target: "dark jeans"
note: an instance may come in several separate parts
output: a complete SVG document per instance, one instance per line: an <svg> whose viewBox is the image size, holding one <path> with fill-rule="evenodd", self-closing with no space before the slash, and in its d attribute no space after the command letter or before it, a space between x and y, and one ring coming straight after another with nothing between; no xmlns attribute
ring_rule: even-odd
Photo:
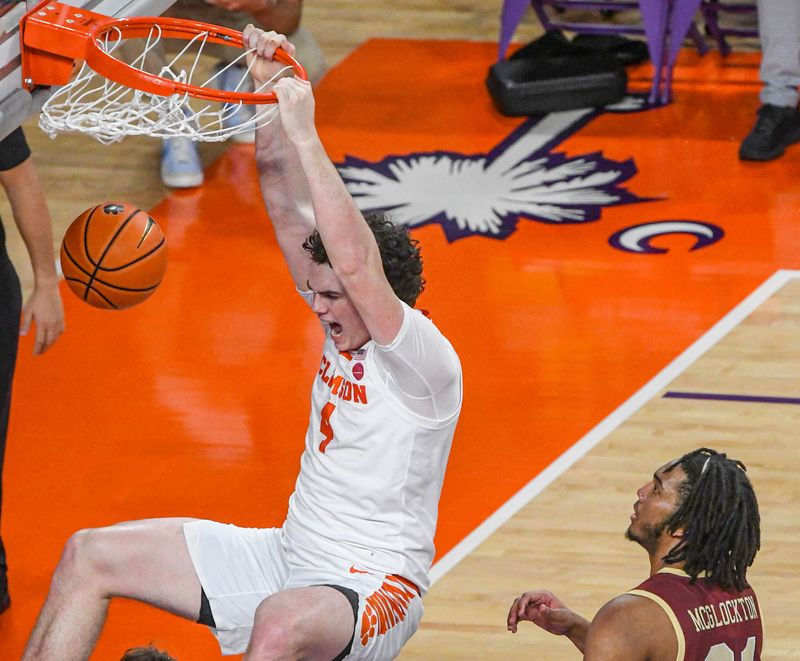
<svg viewBox="0 0 800 661"><path fill-rule="evenodd" d="M8 426L12 382L17 353L19 334L22 299L19 280L5 250L3 230L0 225L0 514L2 510L2 472ZM6 571L7 567L5 549L0 538L0 598L7 589Z"/></svg>

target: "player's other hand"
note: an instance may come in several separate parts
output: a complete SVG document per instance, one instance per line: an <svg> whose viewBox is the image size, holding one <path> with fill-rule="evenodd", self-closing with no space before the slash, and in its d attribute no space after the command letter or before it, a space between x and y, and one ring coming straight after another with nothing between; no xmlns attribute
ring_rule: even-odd
<svg viewBox="0 0 800 661"><path fill-rule="evenodd" d="M544 590L534 590L526 593L515 599L510 609L507 620L507 629L516 634L518 622L525 620L532 622L546 631L558 635L565 635L569 633L576 621L575 613L571 610L557 597L551 592Z"/></svg>
<svg viewBox="0 0 800 661"><path fill-rule="evenodd" d="M274 88L277 96L281 123L288 139L296 146L316 140L316 130L314 124L314 115L315 103L311 83L297 78L283 78L276 83Z"/></svg>
<svg viewBox="0 0 800 661"><path fill-rule="evenodd" d="M243 31L243 42L245 50L249 51L247 55L247 60L256 90L275 75L280 70L286 66L282 63L273 61L275 52L279 47L288 54L294 56L295 48L284 35L271 31L265 31L249 23Z"/></svg>
<svg viewBox="0 0 800 661"><path fill-rule="evenodd" d="M57 283L49 284L36 285L31 295L23 307L21 324L20 335L26 335L30 329L31 325L35 325L35 336L34 355L43 354L58 338L64 330L64 313Z"/></svg>

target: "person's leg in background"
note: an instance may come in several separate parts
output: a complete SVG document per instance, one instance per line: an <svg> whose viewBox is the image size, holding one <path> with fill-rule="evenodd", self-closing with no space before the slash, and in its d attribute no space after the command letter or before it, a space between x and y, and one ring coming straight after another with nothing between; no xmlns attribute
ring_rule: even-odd
<svg viewBox="0 0 800 661"><path fill-rule="evenodd" d="M202 165L196 144L188 136L163 139L160 163L160 173L163 184L171 188L193 188L202 185L204 177ZM147 42L143 39L123 40L118 48L118 58L131 64L136 61L135 67L160 76L163 69L170 63L162 41L158 41L154 44L148 44L148 49L143 61L138 61Z"/></svg>
<svg viewBox="0 0 800 661"><path fill-rule="evenodd" d="M5 249L4 233L0 226L0 522L2 518L2 476L11 397L11 389L17 353L22 302L22 298L19 280ZM0 614L10 606L10 600L8 590L6 552L1 538L0 541Z"/></svg>
<svg viewBox="0 0 800 661"><path fill-rule="evenodd" d="M322 52L313 36L300 25L303 0L185 0L180 0L164 14L170 17L216 24L240 31L249 23L287 35L288 39L296 48L295 57L306 69L310 81L316 85L323 76L327 68ZM199 186L203 181L203 172L196 144L187 138L172 138L164 141L161 165L161 177L165 185L174 188L185 188ZM222 71L215 81L217 87L224 90L248 92L253 90L251 78L243 76L243 70L239 66L225 67L230 63L232 49L221 44L207 44L203 52L219 59L218 68ZM238 125L252 118L255 111L251 106L239 106L235 112L231 112L227 119L228 123ZM153 71L167 63L167 59L162 49L154 49L147 69ZM234 135L232 141L250 143L254 142L254 130Z"/></svg>
<svg viewBox="0 0 800 661"><path fill-rule="evenodd" d="M742 143L739 154L742 160L768 161L777 158L783 154L787 146L800 141L800 112L797 107L800 96L798 89L800 82L800 3L796 0L758 0L758 18L762 53L761 78L764 84L760 94L761 105L755 126Z"/></svg>
<svg viewBox="0 0 800 661"><path fill-rule="evenodd" d="M327 69L323 53L313 36L301 25L303 0L212 0L181 0L167 11L167 15L182 18L192 18L229 27L242 32L247 24L251 23L262 29L274 31L286 35L288 39L296 48L296 57L306 70L310 81L314 86L321 80ZM210 45L208 52L220 58L223 63L229 61L230 49L220 45Z"/></svg>

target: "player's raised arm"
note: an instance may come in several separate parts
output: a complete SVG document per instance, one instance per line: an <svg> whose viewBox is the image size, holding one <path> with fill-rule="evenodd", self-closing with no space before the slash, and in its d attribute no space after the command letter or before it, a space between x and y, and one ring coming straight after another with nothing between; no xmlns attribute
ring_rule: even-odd
<svg viewBox="0 0 800 661"><path fill-rule="evenodd" d="M386 278L378 246L371 230L346 188L337 170L328 157L317 133L314 123L314 100L310 83L293 78L284 78L275 85L283 128L288 139L294 147L305 175L311 197L316 225L333 269L364 322L371 338L381 345L389 344L395 339L403 321L403 307Z"/></svg>
<svg viewBox="0 0 800 661"><path fill-rule="evenodd" d="M256 158L262 194L279 244L296 285L302 290L307 289L307 270L310 264L309 256L302 248L302 243L315 229L314 215L306 179L295 149L282 129L280 118L276 119L256 132ZM243 32L245 47L256 49L256 60L250 70L257 88L282 66L272 61L275 50L280 47L290 54L294 54L294 48L283 35L263 31L249 24Z"/></svg>

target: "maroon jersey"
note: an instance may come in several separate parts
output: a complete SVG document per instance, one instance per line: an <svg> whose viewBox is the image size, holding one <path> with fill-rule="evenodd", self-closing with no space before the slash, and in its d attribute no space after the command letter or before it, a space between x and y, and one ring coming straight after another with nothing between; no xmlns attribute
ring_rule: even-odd
<svg viewBox="0 0 800 661"><path fill-rule="evenodd" d="M678 652L676 661L760 661L763 637L761 614L755 594L750 587L740 592L727 592L710 584L707 579L699 578L693 583L684 571L673 568L664 568L628 593L651 599L664 610L673 626L678 640Z"/></svg>

